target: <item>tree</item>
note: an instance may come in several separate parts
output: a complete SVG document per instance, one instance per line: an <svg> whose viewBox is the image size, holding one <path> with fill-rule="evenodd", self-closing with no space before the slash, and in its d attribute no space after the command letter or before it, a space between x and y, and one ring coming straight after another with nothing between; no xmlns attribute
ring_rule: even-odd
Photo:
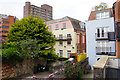
<svg viewBox="0 0 120 80"><path fill-rule="evenodd" d="M106 3L102 2L101 1L100 5L94 6L92 9L92 11L98 10L107 9L108 7L108 5Z"/></svg>
<svg viewBox="0 0 120 80"><path fill-rule="evenodd" d="M35 53L35 51L32 50L36 50L36 48L34 48L32 47L36 45L31 44L29 43L33 43L28 39L34 40L36 39L35 43L36 41L38 45L36 46L40 45L41 46L37 47L37 51L38 53L35 54L38 54L37 57L41 57L41 56L48 59L49 57L49 55L51 55L55 56L54 52L54 48L53 47L55 43L55 39L52 33L53 32L48 31L48 29L47 24L39 17L35 18L32 16L27 17L29 18L23 18L22 20L18 20L14 25L13 24L10 30L8 36L7 34L8 40L7 42L18 42L23 41L23 43L21 43L21 46L24 46L22 47L23 49L21 49L25 51L22 52L25 52L27 55L27 52L31 54ZM34 53L31 53L28 51L27 50L34 51L33 52ZM27 48L26 52L24 49L26 48ZM27 40L28 42L28 43L24 41ZM31 49L28 49L29 48Z"/></svg>

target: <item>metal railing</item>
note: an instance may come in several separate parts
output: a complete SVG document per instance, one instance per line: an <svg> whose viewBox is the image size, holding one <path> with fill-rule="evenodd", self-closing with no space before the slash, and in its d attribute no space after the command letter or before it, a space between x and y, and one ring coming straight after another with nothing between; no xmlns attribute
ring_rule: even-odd
<svg viewBox="0 0 120 80"><path fill-rule="evenodd" d="M96 39L108 39L108 32L104 33L95 33Z"/></svg>
<svg viewBox="0 0 120 80"><path fill-rule="evenodd" d="M109 54L111 51L111 47L96 47L96 54Z"/></svg>
<svg viewBox="0 0 120 80"><path fill-rule="evenodd" d="M59 40L68 40L73 38L71 37L63 36L61 37L56 37L58 41Z"/></svg>

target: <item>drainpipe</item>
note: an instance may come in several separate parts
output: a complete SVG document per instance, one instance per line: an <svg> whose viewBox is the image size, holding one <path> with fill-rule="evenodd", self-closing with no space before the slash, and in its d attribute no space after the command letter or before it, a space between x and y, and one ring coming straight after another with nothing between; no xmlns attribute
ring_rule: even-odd
<svg viewBox="0 0 120 80"><path fill-rule="evenodd" d="M115 38L115 57L117 55L116 50L116 27L115 14L115 5L116 1L113 5L112 9L113 9L114 21L114 26Z"/></svg>

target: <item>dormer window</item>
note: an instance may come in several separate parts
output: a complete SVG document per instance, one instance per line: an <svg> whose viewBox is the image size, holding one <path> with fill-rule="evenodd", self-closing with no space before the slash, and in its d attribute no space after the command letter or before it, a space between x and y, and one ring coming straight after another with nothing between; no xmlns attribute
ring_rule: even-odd
<svg viewBox="0 0 120 80"><path fill-rule="evenodd" d="M106 12L102 12L96 13L96 19L98 19L109 18L110 16L110 12L108 11L104 11Z"/></svg>

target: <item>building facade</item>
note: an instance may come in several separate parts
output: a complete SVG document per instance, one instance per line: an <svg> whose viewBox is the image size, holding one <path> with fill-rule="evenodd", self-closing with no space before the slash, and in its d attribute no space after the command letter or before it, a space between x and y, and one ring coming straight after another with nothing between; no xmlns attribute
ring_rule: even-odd
<svg viewBox="0 0 120 80"><path fill-rule="evenodd" d="M44 21L48 21L53 19L52 10L52 6L50 6L46 4L41 5L41 7L35 6L36 5L31 5L31 3L30 2L26 2L24 8L24 17L28 18L27 17L31 14L36 18L37 16L41 17Z"/></svg>
<svg viewBox="0 0 120 80"><path fill-rule="evenodd" d="M115 23L115 27L116 37L116 54L117 58L120 58L120 0L117 0L113 5L114 18L115 20L114 19ZM119 62L120 64L120 59Z"/></svg>
<svg viewBox="0 0 120 80"><path fill-rule="evenodd" d="M92 67L102 56L114 56L116 55L115 50L115 36L114 21L113 13L112 8L110 8L108 9L100 10L96 11L92 11L90 15L89 19L86 23L86 39L87 43L86 41L87 47L87 55L89 58L89 63Z"/></svg>
<svg viewBox="0 0 120 80"><path fill-rule="evenodd" d="M11 28L11 24L12 26L15 22L17 18L14 16L10 16L9 14L9 16L2 14L0 14L0 39L5 40L7 39L7 35L9 30Z"/></svg>
<svg viewBox="0 0 120 80"><path fill-rule="evenodd" d="M64 17L60 19L52 20L47 22L48 27L49 25L49 30L53 33L56 39L56 43L54 47L55 49L55 53L61 57L69 57L70 55L70 53L82 53L86 52L86 36L85 27L85 23L75 19L71 18L67 16L65 17Z"/></svg>

